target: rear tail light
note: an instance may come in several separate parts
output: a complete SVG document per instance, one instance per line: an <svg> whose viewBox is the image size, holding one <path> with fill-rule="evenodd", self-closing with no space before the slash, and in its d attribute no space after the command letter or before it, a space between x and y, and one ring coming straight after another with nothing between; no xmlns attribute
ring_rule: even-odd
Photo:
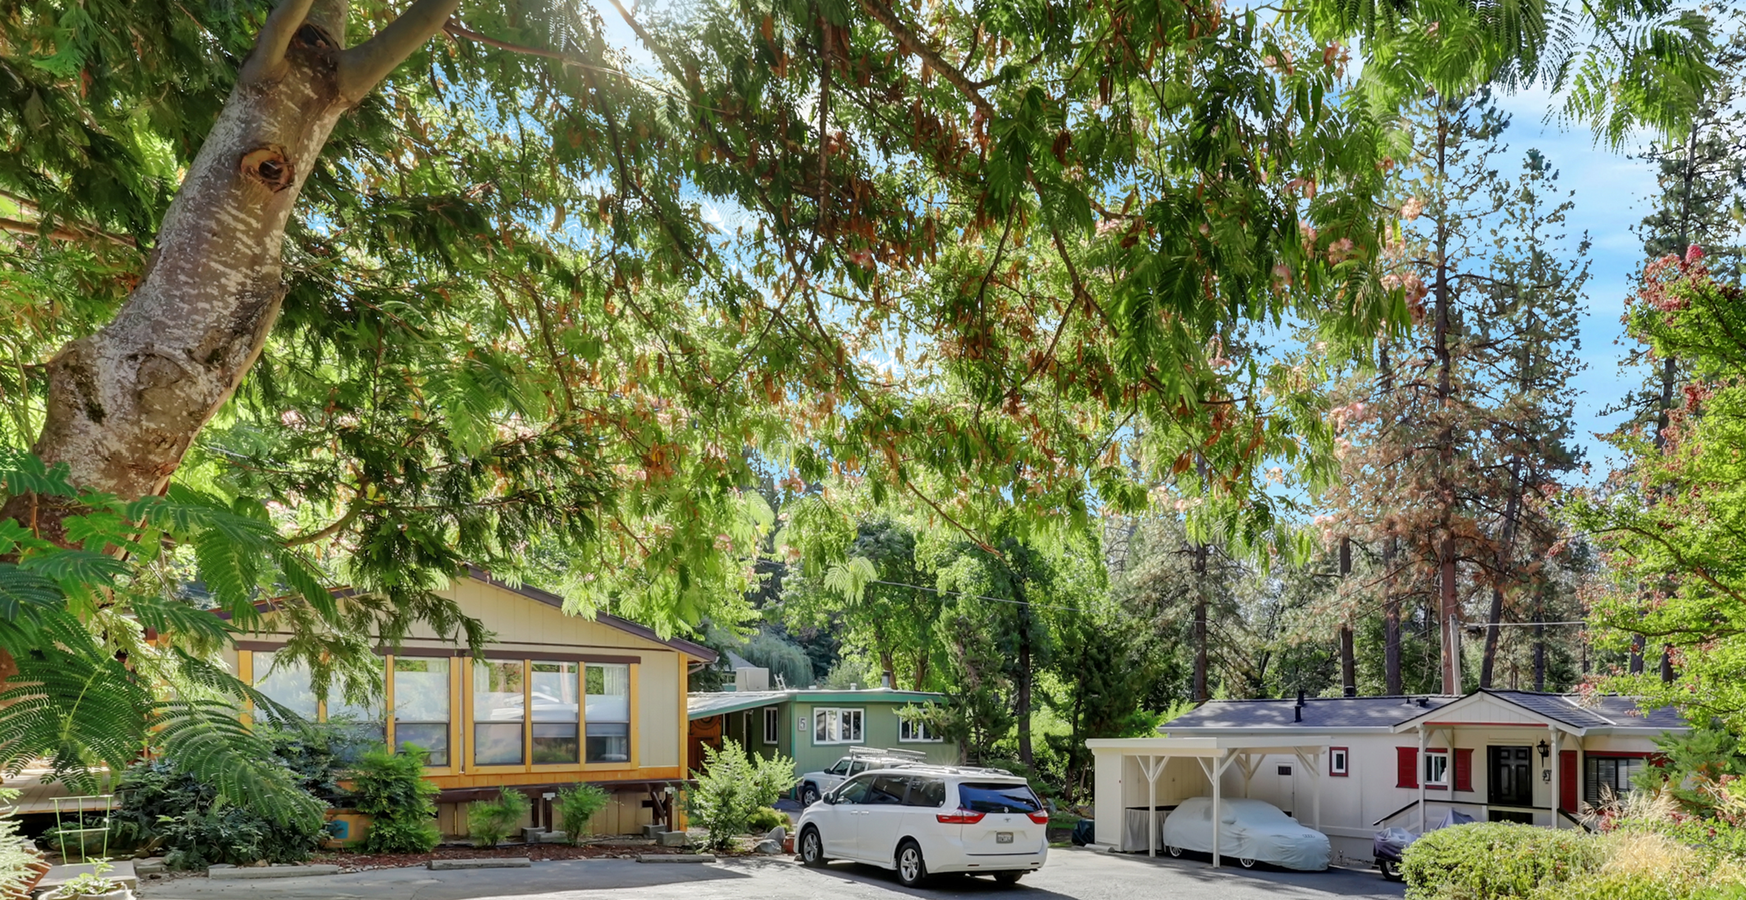
<svg viewBox="0 0 1746 900"><path fill-rule="evenodd" d="M985 817L985 813L960 809L947 813L943 813L936 816L938 822L944 824L958 824L963 825L979 823Z"/></svg>
<svg viewBox="0 0 1746 900"><path fill-rule="evenodd" d="M1029 819L1035 824L1046 825L1050 819L1047 810L1038 810L1028 814Z"/></svg>

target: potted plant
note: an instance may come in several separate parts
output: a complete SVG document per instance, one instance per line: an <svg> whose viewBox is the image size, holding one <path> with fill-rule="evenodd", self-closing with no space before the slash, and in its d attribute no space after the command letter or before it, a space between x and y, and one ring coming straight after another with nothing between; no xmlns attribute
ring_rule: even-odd
<svg viewBox="0 0 1746 900"><path fill-rule="evenodd" d="M133 892L123 884L102 874L109 868L106 864L98 863L95 871L81 874L62 884L52 893L48 895L48 900L133 900Z"/></svg>

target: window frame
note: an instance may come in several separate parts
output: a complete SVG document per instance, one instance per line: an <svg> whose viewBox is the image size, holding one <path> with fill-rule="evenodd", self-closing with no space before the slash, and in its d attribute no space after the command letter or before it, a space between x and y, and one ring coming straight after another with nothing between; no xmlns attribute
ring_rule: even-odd
<svg viewBox="0 0 1746 900"><path fill-rule="evenodd" d="M1579 798L1582 802L1594 805L1599 805L1601 785L1598 778L1598 766L1602 761L1613 763L1616 783L1619 763L1628 763L1638 771L1646 770L1651 764L1649 755L1623 752L1591 752L1584 753L1584 758L1579 777ZM1637 790L1634 786L1629 786L1631 779L1638 773L1634 771L1625 780L1627 787L1626 793ZM1595 769L1595 775L1591 777L1590 769ZM1616 795L1622 799L1625 794Z"/></svg>
<svg viewBox="0 0 1746 900"><path fill-rule="evenodd" d="M1428 750L1424 751L1423 774L1423 785L1426 789L1435 790L1448 790L1452 787L1453 769L1453 761L1450 752L1445 749ZM1433 762L1440 758L1442 762L1442 776L1440 780L1432 777L1433 769Z"/></svg>
<svg viewBox="0 0 1746 900"><path fill-rule="evenodd" d="M450 710L448 726L449 762L445 765L424 767L424 773L429 776L458 774L462 770L461 757L456 750L463 747L463 732L466 722L458 713L462 707L455 700L465 692L459 681L465 674L466 667L456 664L456 654L445 648L404 648L398 653L377 652L383 663L382 725L384 742L390 747L396 746L395 701L394 681L396 661L401 658L448 659L450 664L447 678ZM250 641L236 644L238 679L253 686L256 680L255 666L261 653L272 654L284 650L284 644ZM328 721L327 698L317 698L317 722ZM242 715L243 724L252 727L254 720L252 703L245 703Z"/></svg>
<svg viewBox="0 0 1746 900"><path fill-rule="evenodd" d="M856 745L865 745L865 707L836 707L814 706L811 711L813 746ZM837 726L832 730L840 734L845 715L850 715L857 725L855 737L851 739L826 737L824 740L819 737L819 715L830 713Z"/></svg>
<svg viewBox="0 0 1746 900"><path fill-rule="evenodd" d="M1350 771L1350 751L1348 747L1329 747L1329 754L1328 773L1330 777L1349 777ZM1337 753L1339 756L1337 765L1335 757Z"/></svg>
<svg viewBox="0 0 1746 900"><path fill-rule="evenodd" d="M904 716L898 712L898 743L944 743L943 735L937 737L933 733L933 728L927 721ZM922 736L914 736L918 728ZM905 736L907 730L911 735Z"/></svg>
<svg viewBox="0 0 1746 900"><path fill-rule="evenodd" d="M547 773L569 771L619 771L637 768L641 759L637 737L640 658L537 651L520 652L488 651L480 658L459 657L470 664L456 667L464 670L461 694L466 706L465 717L460 729L466 742L464 771L469 774ZM518 764L480 765L475 763L473 670L477 664L521 662L523 675L523 734L524 762ZM578 762L532 763L532 735L533 717L531 713L532 664L548 662L573 662L579 665L578 709L577 718L579 753ZM587 669L589 665L626 665L628 683L626 728L628 751L626 760L595 763L587 763Z"/></svg>
<svg viewBox="0 0 1746 900"><path fill-rule="evenodd" d="M762 717L763 745L775 745L779 743L781 733L780 722L780 706L767 706L762 709Z"/></svg>

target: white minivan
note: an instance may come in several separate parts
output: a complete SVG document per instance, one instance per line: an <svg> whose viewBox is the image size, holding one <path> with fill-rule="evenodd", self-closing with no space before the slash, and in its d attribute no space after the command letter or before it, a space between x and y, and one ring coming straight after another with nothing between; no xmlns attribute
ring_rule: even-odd
<svg viewBox="0 0 1746 900"><path fill-rule="evenodd" d="M1025 780L998 770L929 766L873 770L850 779L804 810L796 825L798 855L806 866L819 866L830 860L851 860L895 870L904 886L916 886L930 874L956 873L987 874L1008 885L1042 866L1047 856L1047 809Z"/></svg>

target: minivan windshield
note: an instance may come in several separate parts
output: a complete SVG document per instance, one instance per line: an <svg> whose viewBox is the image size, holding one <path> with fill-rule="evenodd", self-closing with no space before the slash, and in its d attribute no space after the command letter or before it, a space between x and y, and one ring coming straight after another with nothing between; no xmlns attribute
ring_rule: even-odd
<svg viewBox="0 0 1746 900"><path fill-rule="evenodd" d="M1031 813L1042 809L1042 803L1027 784L984 783L968 782L959 785L959 807L966 810L984 813Z"/></svg>

